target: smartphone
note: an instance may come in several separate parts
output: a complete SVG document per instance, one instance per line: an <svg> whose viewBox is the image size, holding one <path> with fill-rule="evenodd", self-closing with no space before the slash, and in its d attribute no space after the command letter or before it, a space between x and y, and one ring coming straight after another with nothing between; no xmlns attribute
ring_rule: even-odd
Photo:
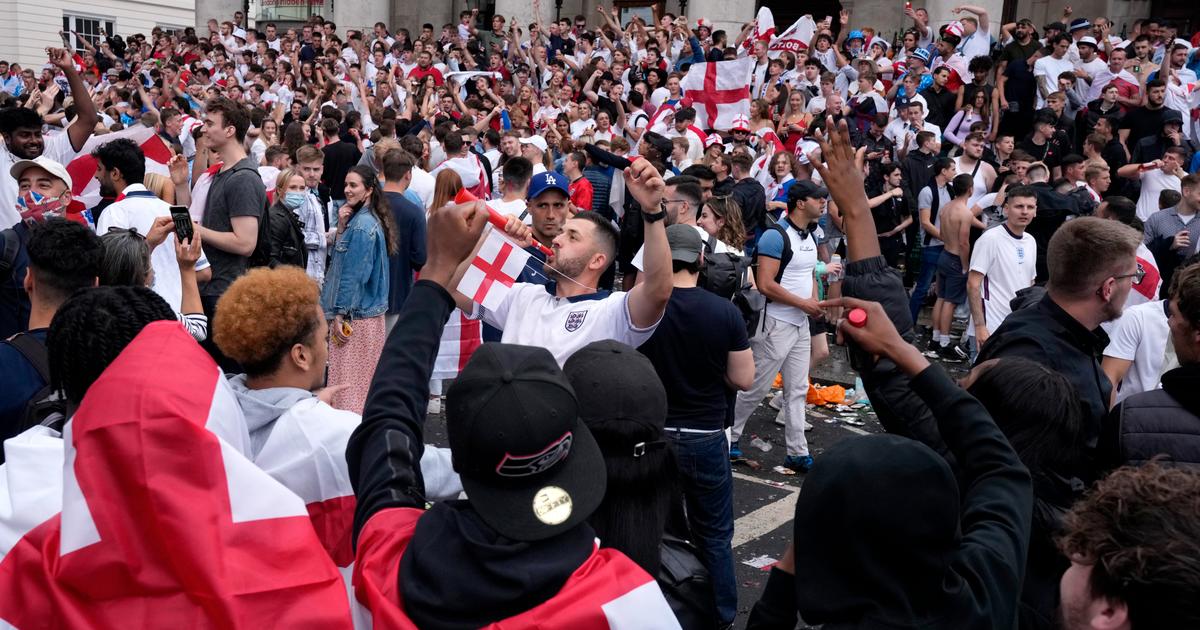
<svg viewBox="0 0 1200 630"><path fill-rule="evenodd" d="M186 206L172 205L170 208L171 217L174 223L176 236L177 240L181 242L192 239L194 235L194 229L188 208Z"/></svg>

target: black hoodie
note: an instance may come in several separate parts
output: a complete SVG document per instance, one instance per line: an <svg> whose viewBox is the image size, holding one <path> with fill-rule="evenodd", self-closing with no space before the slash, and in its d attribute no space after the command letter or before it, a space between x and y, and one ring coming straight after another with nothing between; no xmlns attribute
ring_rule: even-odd
<svg viewBox="0 0 1200 630"><path fill-rule="evenodd" d="M421 628L478 628L531 609L553 597L594 550L594 533L586 523L551 539L530 543L508 540L487 526L465 500L440 503L419 516L410 542L404 548L397 577L405 613ZM442 330L455 304L445 289L429 281L417 281L385 345L371 385L361 424L352 434L347 447L347 462L356 497L354 535L356 547L367 521L380 512L394 508L425 508L424 486L419 464L424 448L422 430L429 390L428 386Z"/></svg>
<svg viewBox="0 0 1200 630"><path fill-rule="evenodd" d="M752 613L748 629L793 628L797 609L808 624L821 624L828 630L847 628L1009 628L1014 627L1029 538L1032 492L1029 474L981 404L953 383L939 366L930 366L910 381L914 392L929 405L945 441L961 465L966 489L960 507L959 488L947 461L925 445L898 436L880 435L846 439L830 449L805 482L795 508L795 563L802 580L775 569L762 598ZM792 601L786 601L789 580L795 582Z"/></svg>

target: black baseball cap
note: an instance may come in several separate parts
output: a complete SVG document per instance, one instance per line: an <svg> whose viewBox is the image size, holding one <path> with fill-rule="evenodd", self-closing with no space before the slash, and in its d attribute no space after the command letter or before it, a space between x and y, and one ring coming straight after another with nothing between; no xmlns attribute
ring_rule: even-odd
<svg viewBox="0 0 1200 630"><path fill-rule="evenodd" d="M664 386L649 358L628 345L610 339L591 343L577 351L566 362L562 369L577 393L582 420L592 431L606 457L621 457L640 458L649 452L666 448L663 440L668 404ZM674 225L666 229L681 228L688 230L699 246L699 237L694 226Z"/></svg>
<svg viewBox="0 0 1200 630"><path fill-rule="evenodd" d="M538 541L563 533L587 519L601 503L606 489L606 468L597 444L580 418L575 392L550 352L544 348L491 342L479 347L446 394L447 432L455 470L459 474L470 503L485 522L503 536L518 541Z"/></svg>
<svg viewBox="0 0 1200 630"><path fill-rule="evenodd" d="M827 198L829 194L828 190L824 187L820 186L809 180L795 180L789 189L788 194L789 204L802 199L819 198Z"/></svg>

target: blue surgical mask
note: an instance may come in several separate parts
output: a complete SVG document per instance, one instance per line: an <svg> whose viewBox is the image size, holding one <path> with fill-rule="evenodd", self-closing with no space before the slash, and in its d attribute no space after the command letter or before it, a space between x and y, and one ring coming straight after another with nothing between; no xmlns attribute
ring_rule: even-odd
<svg viewBox="0 0 1200 630"><path fill-rule="evenodd" d="M286 192L282 201L284 206L290 209L295 210L304 204L308 193L301 192L289 191Z"/></svg>

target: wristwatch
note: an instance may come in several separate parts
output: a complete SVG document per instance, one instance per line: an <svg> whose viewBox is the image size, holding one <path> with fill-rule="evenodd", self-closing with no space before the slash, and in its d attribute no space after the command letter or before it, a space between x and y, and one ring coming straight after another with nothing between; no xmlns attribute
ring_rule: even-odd
<svg viewBox="0 0 1200 630"><path fill-rule="evenodd" d="M641 213L644 221L650 223L661 221L665 219L667 215L665 202L660 202L660 210L656 213L650 213L643 209Z"/></svg>

